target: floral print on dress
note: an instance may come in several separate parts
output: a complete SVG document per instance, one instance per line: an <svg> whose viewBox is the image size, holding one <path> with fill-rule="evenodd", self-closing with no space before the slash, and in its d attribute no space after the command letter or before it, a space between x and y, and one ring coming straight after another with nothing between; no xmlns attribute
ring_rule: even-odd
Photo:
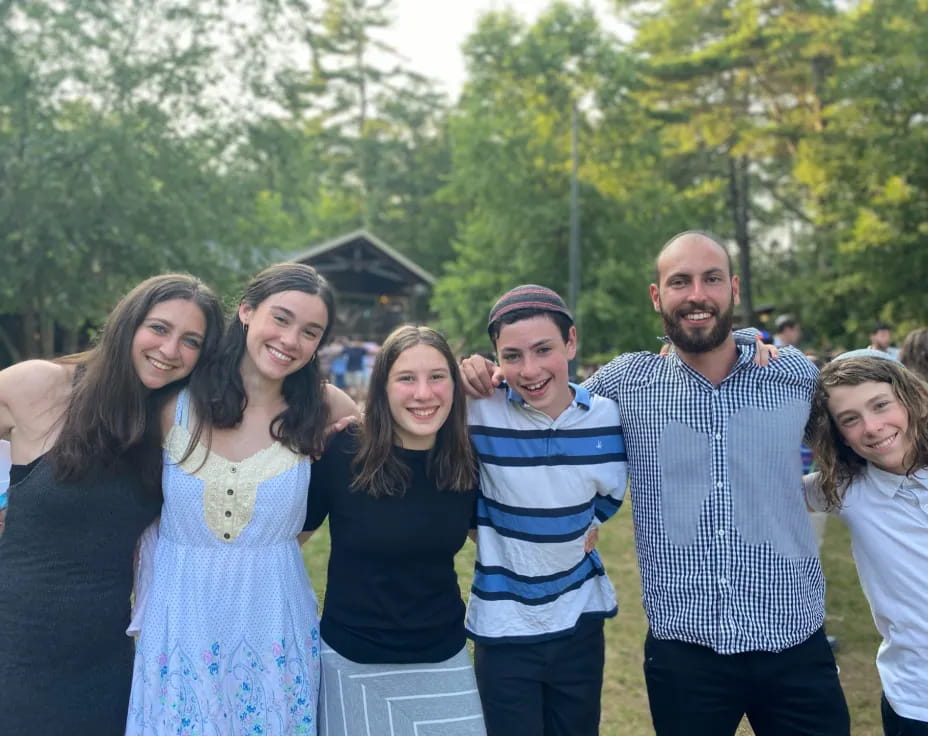
<svg viewBox="0 0 928 736"><path fill-rule="evenodd" d="M163 652L158 655L156 665L160 686L161 722L145 721L150 733L177 736L204 736L215 733L216 726L231 736L312 736L316 733L315 714L318 685L314 667L318 665L318 630L315 626L299 647L282 638L270 644L263 656L243 639L226 658L218 641L202 649L198 661L188 656L177 647L169 653ZM136 670L146 670L144 663L137 657Z"/></svg>

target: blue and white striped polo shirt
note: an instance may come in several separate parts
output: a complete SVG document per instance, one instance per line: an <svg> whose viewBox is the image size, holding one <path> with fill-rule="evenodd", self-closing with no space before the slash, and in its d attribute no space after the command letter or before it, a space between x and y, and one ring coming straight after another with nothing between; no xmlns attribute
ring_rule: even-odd
<svg viewBox="0 0 928 736"><path fill-rule="evenodd" d="M503 385L489 399L468 402L470 432L480 463L480 490L477 512L477 561L466 621L467 634L481 643L531 642L568 635L575 629L581 616L611 617L617 613L615 593L597 552L584 553L586 532L612 516L621 504L627 482L625 450L616 403L571 384L576 394L573 403L555 419L525 404L519 396Z"/></svg>
<svg viewBox="0 0 928 736"><path fill-rule="evenodd" d="M623 354L599 370L583 386L617 401L628 452L637 550L642 579L643 602L654 637L700 644L723 654L751 651L779 651L802 642L822 625L824 614L824 580L803 495L800 447L809 412L818 369L794 348L781 348L779 358L763 368L753 364L754 345L738 344L738 359L718 388L673 354L662 358L651 353Z"/></svg>

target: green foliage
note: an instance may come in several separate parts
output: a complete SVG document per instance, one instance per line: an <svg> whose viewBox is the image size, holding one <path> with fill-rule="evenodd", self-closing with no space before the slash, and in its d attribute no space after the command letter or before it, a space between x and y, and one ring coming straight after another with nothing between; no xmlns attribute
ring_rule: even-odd
<svg viewBox="0 0 928 736"><path fill-rule="evenodd" d="M510 13L487 14L465 47L471 78L450 123L454 148L447 197L458 203L464 213L455 241L455 256L436 288L433 305L448 333L461 334L471 349L486 349L485 316L494 299L517 283L538 282L568 294L569 193L571 165L571 106L578 104L579 127L582 276L577 316L584 356L653 346L658 324L646 294L655 245L683 226L690 207L674 200L674 187L654 175L653 166L662 164L660 148L652 136L635 132L643 119L642 111L625 98L635 79L633 63L598 26L590 11L557 3L530 28Z"/></svg>
<svg viewBox="0 0 928 736"><path fill-rule="evenodd" d="M531 25L511 12L485 14L465 45L468 81L454 105L384 42L393 0L264 0L234 9L221 0L26 1L0 7L0 345L9 360L68 348L131 284L159 270L190 270L230 295L251 270L296 250L357 228L366 227L440 278L431 301L438 323L461 348L487 350L484 317L495 297L517 283L536 281L567 294L572 108L577 107L582 274L578 313L583 360L601 360L623 350L654 349L661 326L647 294L655 251L674 232L692 228L711 229L740 245L743 292L801 315L809 341L829 346L861 344L871 321L881 317L903 328L925 322L928 221L928 99L924 49L928 47L926 0L807 0L616 0L613 6L635 33L626 44L603 30L592 11L578 3L555 2Z"/></svg>
<svg viewBox="0 0 928 736"><path fill-rule="evenodd" d="M924 287L928 273L928 134L925 115L928 111L928 73L923 60L928 41L928 20L926 4L917 0L889 0L864 4L843 18L839 28L842 53L830 83L830 103L826 110L823 133L805 142L795 175L809 190L816 233L805 246L814 253L816 267L801 278L808 294L805 300L819 330L846 344L860 344L877 317L902 326L924 324L928 310L928 294Z"/></svg>

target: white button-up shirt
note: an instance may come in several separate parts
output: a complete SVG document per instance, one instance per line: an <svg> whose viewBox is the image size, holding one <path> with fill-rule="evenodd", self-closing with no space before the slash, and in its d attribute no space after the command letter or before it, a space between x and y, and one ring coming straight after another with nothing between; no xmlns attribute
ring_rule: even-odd
<svg viewBox="0 0 928 736"><path fill-rule="evenodd" d="M861 585L869 602L876 626L883 639L877 654L877 666L886 697L895 712L901 717L928 722L928 468L923 468L912 476L900 476L869 465L848 487L842 507L835 512L848 526L851 536L852 549ZM816 481L818 474L806 476L807 497L811 508L825 508Z"/></svg>

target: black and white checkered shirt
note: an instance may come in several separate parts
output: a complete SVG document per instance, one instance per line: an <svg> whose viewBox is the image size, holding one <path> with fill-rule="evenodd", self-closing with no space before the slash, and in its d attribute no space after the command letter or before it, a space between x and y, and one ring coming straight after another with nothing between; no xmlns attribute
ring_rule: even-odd
<svg viewBox="0 0 928 736"><path fill-rule="evenodd" d="M605 365L584 384L590 390L618 401L629 462L637 551L641 571L644 605L654 637L700 644L723 654L751 651L779 651L802 642L822 625L824 617L824 581L803 494L800 451L817 374L815 366L794 348L781 348L779 359L762 368L753 364L754 344L739 344L736 364L717 388L674 354L662 358L651 353L624 354Z"/></svg>

